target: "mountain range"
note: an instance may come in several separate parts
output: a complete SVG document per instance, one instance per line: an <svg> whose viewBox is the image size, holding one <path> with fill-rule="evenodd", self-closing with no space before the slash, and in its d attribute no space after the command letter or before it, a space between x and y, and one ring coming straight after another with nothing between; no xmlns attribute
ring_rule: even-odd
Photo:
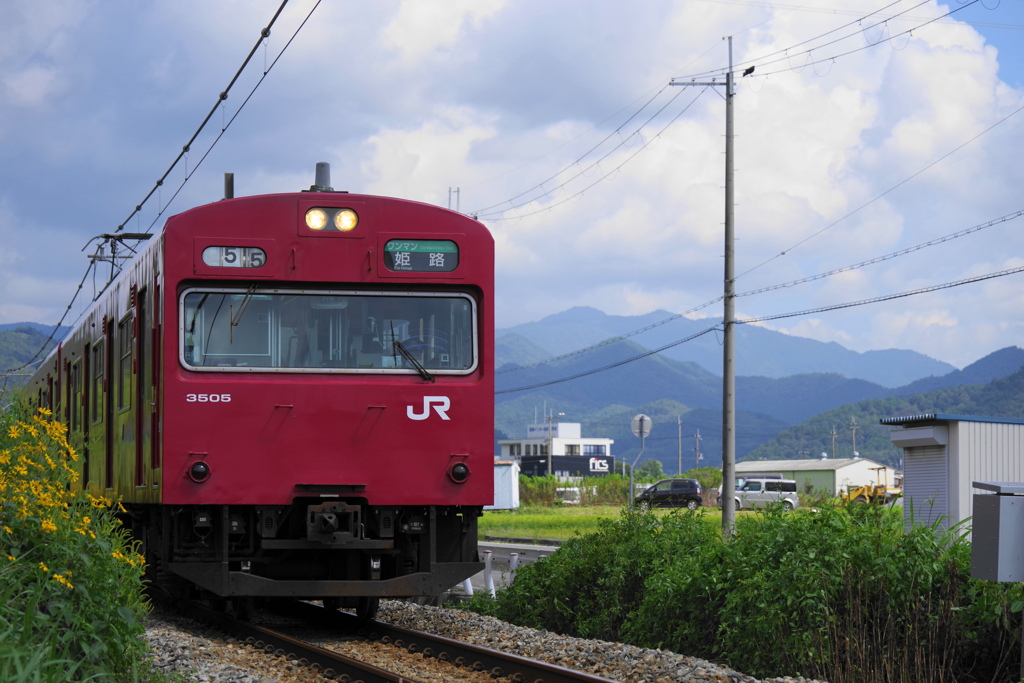
<svg viewBox="0 0 1024 683"><path fill-rule="evenodd" d="M660 310L641 316L612 316L592 308L574 308L532 323L496 330L495 439L524 437L528 425L552 420L581 423L584 436L614 438L613 454L618 461L634 462L641 448L629 427L638 412L650 416L654 428L644 444L644 457L659 460L667 473L721 464L722 393L720 337L707 321L691 320ZM736 336L737 459L783 459L827 456L848 457L854 453L898 467L901 453L888 439L888 428L878 424L881 417L935 412L996 417L1024 416L1024 350L1015 346L1001 349L960 370L911 350L851 351L835 343L824 343L740 324ZM25 364L46 341L53 327L30 323L0 325L0 374ZM22 376L5 376L0 388L19 386Z"/></svg>
<svg viewBox="0 0 1024 683"><path fill-rule="evenodd" d="M574 308L542 320L496 331L496 430L500 438L523 436L527 425L550 419L581 423L584 436L614 438L616 459L632 462L639 452L639 440L629 431L632 416L647 413L655 427L645 442L644 457L660 460L667 473L721 463L721 341L705 321L688 320L660 310L643 316L611 316L592 308ZM879 418L921 412L954 412L1016 418L1024 413L1024 391L1018 402L1012 380L985 394L978 389L1019 374L1024 363L1024 350L1012 346L993 353L961 370L911 350L851 351L835 343L824 343L750 326L738 326L736 340L737 459L785 459L829 455L848 458L855 450L860 456L896 465L902 453L888 440L888 428L878 424Z"/></svg>

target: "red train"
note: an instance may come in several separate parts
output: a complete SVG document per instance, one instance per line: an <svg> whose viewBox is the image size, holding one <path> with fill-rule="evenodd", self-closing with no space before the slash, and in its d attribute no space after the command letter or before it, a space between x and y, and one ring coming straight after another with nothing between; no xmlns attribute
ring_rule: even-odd
<svg viewBox="0 0 1024 683"><path fill-rule="evenodd" d="M154 575L247 606L249 597L308 597L373 615L380 596L434 597L478 571L477 518L493 496L493 238L482 224L453 211L405 200L343 193L316 186L305 192L226 199L175 215L140 251L25 387L32 400L67 421L71 441L80 450L81 486L120 498Z"/></svg>

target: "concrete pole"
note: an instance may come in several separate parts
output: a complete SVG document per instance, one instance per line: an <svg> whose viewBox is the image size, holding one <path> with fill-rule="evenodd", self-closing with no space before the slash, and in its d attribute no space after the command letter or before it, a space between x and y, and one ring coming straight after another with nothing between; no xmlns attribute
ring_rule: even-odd
<svg viewBox="0 0 1024 683"><path fill-rule="evenodd" d="M729 69L726 76L726 141L725 164L725 219L723 353L723 430L722 434L723 456L722 530L725 537L731 537L735 526L735 381L734 354L735 298L733 150L734 144L733 121L733 75L732 38L729 36Z"/></svg>

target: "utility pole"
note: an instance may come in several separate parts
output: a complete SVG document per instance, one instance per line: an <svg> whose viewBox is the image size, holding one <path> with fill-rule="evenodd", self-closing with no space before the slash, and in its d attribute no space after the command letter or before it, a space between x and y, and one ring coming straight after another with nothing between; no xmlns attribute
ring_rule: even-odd
<svg viewBox="0 0 1024 683"><path fill-rule="evenodd" d="M681 476L682 472L682 428L681 415L677 417L677 440L678 452L677 457L678 461L677 466L677 476Z"/></svg>
<svg viewBox="0 0 1024 683"><path fill-rule="evenodd" d="M858 454L856 444L856 432L858 427L855 416L851 418L850 426L852 433L852 437L853 457L858 457Z"/></svg>
<svg viewBox="0 0 1024 683"><path fill-rule="evenodd" d="M722 527L724 537L731 537L735 526L735 385L734 352L735 288L734 247L733 128L733 69L732 36L728 37L729 63L725 84L726 119L725 162L725 221L723 321L723 410L722 443L723 452ZM701 83L672 81L669 85L688 86L722 86L714 81Z"/></svg>
<svg viewBox="0 0 1024 683"><path fill-rule="evenodd" d="M837 436L835 425L833 425L831 431L831 441L832 443L831 456L834 460L835 456L835 444Z"/></svg>
<svg viewBox="0 0 1024 683"><path fill-rule="evenodd" d="M554 418L554 414L553 410L546 415L547 419L547 472L549 475L553 475L553 442L552 423ZM565 415L561 412L557 414L559 418Z"/></svg>
<svg viewBox="0 0 1024 683"><path fill-rule="evenodd" d="M695 459L696 467L699 467L699 462L703 457L700 451L700 445L701 437L698 429L695 435Z"/></svg>

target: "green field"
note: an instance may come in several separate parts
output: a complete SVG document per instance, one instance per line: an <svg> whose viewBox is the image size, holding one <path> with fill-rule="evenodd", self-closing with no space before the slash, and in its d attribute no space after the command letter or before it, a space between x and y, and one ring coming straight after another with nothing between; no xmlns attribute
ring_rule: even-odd
<svg viewBox="0 0 1024 683"><path fill-rule="evenodd" d="M480 540L490 537L564 541L576 534L584 535L595 532L602 520L615 520L619 518L622 508L617 506L586 506L565 505L561 506L525 506L513 511L486 511L480 520L478 533ZM717 508L701 508L709 524L721 526L721 510ZM655 512L660 516L670 514L672 510L660 509Z"/></svg>

